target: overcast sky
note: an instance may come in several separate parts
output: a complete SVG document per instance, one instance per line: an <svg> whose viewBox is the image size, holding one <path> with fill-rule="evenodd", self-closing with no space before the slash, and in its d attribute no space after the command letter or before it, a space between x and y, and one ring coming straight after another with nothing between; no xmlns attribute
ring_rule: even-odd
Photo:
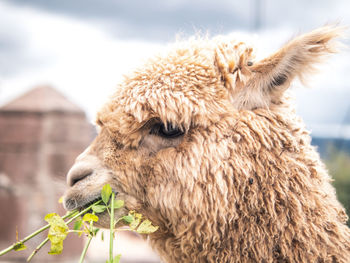
<svg viewBox="0 0 350 263"><path fill-rule="evenodd" d="M311 0L307 1L261 0L240 1L224 0L194 0L190 1L182 0L124 0L0 0L0 104L5 103L27 90L39 84L51 84L88 112L89 118L93 118L94 113L107 96L112 93L123 74L142 64L143 60L158 52L175 39L176 35L189 36L199 31L212 35L221 34L235 34L239 36L251 36L258 50L263 55L268 55L298 32L305 32L328 22L338 21L343 25L350 25L350 2L346 0ZM343 122L350 107L350 51L346 50L339 55L334 56L327 65L323 66L319 74L310 80L311 89L296 88L293 90L297 99L298 111L304 118L307 124L316 133L321 133L320 124L339 124ZM339 131L332 127L331 132L336 135Z"/></svg>

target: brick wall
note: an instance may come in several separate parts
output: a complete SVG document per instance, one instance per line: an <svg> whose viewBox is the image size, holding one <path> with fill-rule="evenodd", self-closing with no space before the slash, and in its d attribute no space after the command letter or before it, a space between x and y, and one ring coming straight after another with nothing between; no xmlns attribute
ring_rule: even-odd
<svg viewBox="0 0 350 263"><path fill-rule="evenodd" d="M64 107L71 102L67 101L59 104L59 110L55 110L54 105L50 104L50 108L43 107L38 110L31 110L29 103L37 104L44 100L54 100L46 96L37 98L32 94L22 99L0 109L0 234L0 250L14 242L17 228L21 239L46 223L43 219L45 214L58 211L62 214L66 213L57 201L63 195L65 188L65 176L75 159L92 141L94 134L94 128L87 121L83 112L71 107ZM54 256L48 255L49 245L43 248L34 259L33 262L57 262L78 258L82 250L82 240L70 234L64 244L65 248L61 256ZM24 262L26 258L37 245L45 238L45 233L34 240L27 243L29 250L21 252L12 252L1 258L0 261L5 260ZM49 96L62 96L54 92L49 92ZM21 101L27 105L22 107Z"/></svg>

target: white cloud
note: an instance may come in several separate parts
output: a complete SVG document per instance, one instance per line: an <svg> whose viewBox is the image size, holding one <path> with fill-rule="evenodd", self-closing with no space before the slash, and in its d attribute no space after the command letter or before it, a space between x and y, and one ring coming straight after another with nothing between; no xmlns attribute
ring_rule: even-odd
<svg viewBox="0 0 350 263"><path fill-rule="evenodd" d="M26 8L0 2L0 60L4 56L5 60L0 62L0 105L38 84L50 84L61 91L88 112L90 117L94 118L94 113L98 108L114 90L122 75L142 64L142 60L153 55L163 48L161 44L139 41L129 41L115 38L107 33L99 24L92 21L74 19L70 17L48 13L31 8ZM330 122L339 123L344 119L346 111L349 106L348 98L349 92L350 52L345 50L339 55L335 55L321 69L320 73L310 79L311 91L301 88L293 89L297 96L298 112L310 123ZM259 32L259 36L248 37L249 33L232 33L238 37L251 38L251 42L256 45L261 58L272 53L297 33L295 28L286 27L266 30ZM6 74L5 70L1 71L1 62L14 73ZM1 39L7 39L9 44L1 49Z"/></svg>
<svg viewBox="0 0 350 263"><path fill-rule="evenodd" d="M120 80L122 75L141 63L142 60L159 51L161 47L157 44L137 41L125 41L112 38L97 27L67 17L56 15L51 15L34 9L17 7L6 4L0 3L1 24L15 28L20 32L20 36L26 35L24 46L25 52L30 55L32 64L26 66L25 70L9 76L0 73L0 103L3 103L26 90L39 84L49 84L60 90L71 99L87 110L90 116L95 112L101 102L105 100L107 96L111 94ZM7 35L11 33L14 39L21 40L17 33L7 31ZM1 32L6 31L3 26Z"/></svg>

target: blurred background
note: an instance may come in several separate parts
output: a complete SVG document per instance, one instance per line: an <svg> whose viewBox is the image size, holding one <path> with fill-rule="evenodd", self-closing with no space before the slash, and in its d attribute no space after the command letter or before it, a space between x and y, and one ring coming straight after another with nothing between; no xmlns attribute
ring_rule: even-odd
<svg viewBox="0 0 350 263"><path fill-rule="evenodd" d="M226 0L166 0L162 1L124 0L0 0L0 231L0 250L16 240L16 228L21 238L44 224L43 218L46 213L57 211L64 212L57 201L65 189L65 175L75 158L92 140L96 133L91 123L98 108L115 89L122 76L142 64L144 60L160 51L179 36L183 39L199 32L213 36L220 34L230 34L249 41L255 45L259 57L263 57L273 52L292 37L328 23L337 22L345 26L350 26L350 2L346 0L311 0L307 1L265 0L232 1ZM296 98L297 112L305 121L313 140L333 177L338 197L350 213L350 50L345 48L341 53L331 57L325 65L320 66L319 73L309 78L307 88L296 81L293 85L292 92ZM123 254L121 262L160 262L138 236L128 234L117 236L118 250ZM77 262L83 245L81 239L71 237L65 244L64 252L60 257L47 255L48 246L43 248L34 261L39 262ZM106 259L108 254L108 240L104 243L96 240L87 256L87 262L100 262ZM29 253L46 237L42 236L28 245L28 250L10 254L0 258L0 262L24 262ZM344 38L343 43L349 46L349 40Z"/></svg>

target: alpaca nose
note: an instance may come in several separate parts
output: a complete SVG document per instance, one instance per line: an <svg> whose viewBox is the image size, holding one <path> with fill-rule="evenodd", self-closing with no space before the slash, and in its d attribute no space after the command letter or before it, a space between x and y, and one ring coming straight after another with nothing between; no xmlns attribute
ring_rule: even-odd
<svg viewBox="0 0 350 263"><path fill-rule="evenodd" d="M92 167L87 164L83 162L84 163L78 163L73 166L69 171L67 175L67 183L70 187L77 183L77 182L82 180L92 174L94 170L93 169Z"/></svg>

